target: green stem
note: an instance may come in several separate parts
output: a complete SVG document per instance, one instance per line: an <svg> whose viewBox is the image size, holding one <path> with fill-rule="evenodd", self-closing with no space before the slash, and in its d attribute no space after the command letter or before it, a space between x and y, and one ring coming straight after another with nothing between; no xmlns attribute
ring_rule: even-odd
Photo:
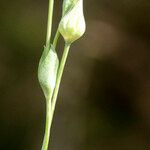
<svg viewBox="0 0 150 150"><path fill-rule="evenodd" d="M45 132L42 148L41 150L47 150L48 148L49 140L50 136L50 132L52 123L53 116L55 108L57 97L59 89L62 76L65 65L67 58L70 46L70 44L66 43L64 49L64 50L60 64L60 67L59 67L57 76L55 88L53 94L53 98L51 93L50 99L45 102L47 102L46 105L46 119Z"/></svg>
<svg viewBox="0 0 150 150"><path fill-rule="evenodd" d="M62 76L65 65L67 58L70 47L70 44L68 43L66 43L64 49L64 50L60 64L60 65L57 76L55 88L53 93L52 102L52 117L54 113L54 112L57 99L59 89Z"/></svg>
<svg viewBox="0 0 150 150"><path fill-rule="evenodd" d="M46 118L45 131L43 143L41 150L47 150L48 148L50 133L51 126L52 122L52 116L51 109L52 105L51 107L51 101L52 95L51 93L50 100L49 98L46 102ZM52 26L53 10L54 4L54 0L49 0L48 16L47 29L46 42L46 46L48 50L50 48L51 34Z"/></svg>
<svg viewBox="0 0 150 150"><path fill-rule="evenodd" d="M53 41L53 45L55 49L56 49L58 38L59 40L60 33L58 29L57 30Z"/></svg>
<svg viewBox="0 0 150 150"><path fill-rule="evenodd" d="M53 10L54 4L54 0L49 0L49 5L48 12L48 16L47 29L46 42L46 46L49 47L50 47L51 34L52 26Z"/></svg>
<svg viewBox="0 0 150 150"><path fill-rule="evenodd" d="M51 107L51 97L50 99L46 101L46 118L45 131L43 143L41 150L47 150L48 148L49 141L50 135L50 130L52 122L52 118Z"/></svg>

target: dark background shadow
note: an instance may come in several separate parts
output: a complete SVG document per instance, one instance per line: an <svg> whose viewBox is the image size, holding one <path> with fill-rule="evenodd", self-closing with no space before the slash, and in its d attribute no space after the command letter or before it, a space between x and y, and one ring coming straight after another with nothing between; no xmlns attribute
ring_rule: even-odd
<svg viewBox="0 0 150 150"><path fill-rule="evenodd" d="M100 150L150 150L150 145L149 141L150 137L150 68L150 4L149 0L114 0L97 0L93 1L87 0L84 3L84 7L87 29L84 37L72 45L62 82L52 129L51 149L56 150ZM39 0L15 0L11 1L3 0L0 3L0 150L37 150L41 148L44 131L45 115L45 100L37 79L37 70L38 62L42 52L45 40L47 16L47 8L48 2ZM55 7L53 31L55 32L61 15L61 1L56 0ZM63 47L63 40L61 38L57 52L61 55Z"/></svg>

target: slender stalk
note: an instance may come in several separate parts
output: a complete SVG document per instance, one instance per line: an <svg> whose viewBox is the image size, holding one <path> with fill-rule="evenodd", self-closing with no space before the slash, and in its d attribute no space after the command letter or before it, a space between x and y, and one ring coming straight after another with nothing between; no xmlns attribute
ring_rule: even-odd
<svg viewBox="0 0 150 150"><path fill-rule="evenodd" d="M54 4L54 0L49 0L49 5L48 12L48 16L47 29L46 42L46 46L49 47L50 47L51 34L52 26L53 10Z"/></svg>
<svg viewBox="0 0 150 150"><path fill-rule="evenodd" d="M59 30L57 29L53 42L53 45L56 50L56 48L57 42L59 38L60 34Z"/></svg>
<svg viewBox="0 0 150 150"><path fill-rule="evenodd" d="M62 57L60 64L60 65L57 76L55 88L53 93L52 102L52 117L54 113L54 112L57 99L59 89L62 76L65 65L67 58L70 47L70 43L65 43L64 51Z"/></svg>
<svg viewBox="0 0 150 150"><path fill-rule="evenodd" d="M50 136L50 132L52 121L52 119L51 106L52 108L51 103L52 93L50 97L47 101L46 99L46 118L45 131L44 138L41 150L47 150L48 148L49 140ZM53 14L54 0L49 0L48 16L47 27L46 43L47 50L48 49L50 48L51 37L52 23Z"/></svg>
<svg viewBox="0 0 150 150"><path fill-rule="evenodd" d="M56 103L58 93L59 89L62 76L65 65L67 58L70 46L70 44L66 43L64 49L64 50L60 64L60 67L59 67L57 76L55 88L53 93L53 97L51 93L50 99L46 101L46 119L45 132L42 148L41 150L47 150L48 148L49 141L50 135L50 133L52 122L53 117Z"/></svg>
<svg viewBox="0 0 150 150"><path fill-rule="evenodd" d="M51 106L51 99L47 101L46 106L46 118L45 131L43 143L41 150L47 150L48 148L49 141L50 135L50 130L52 122Z"/></svg>

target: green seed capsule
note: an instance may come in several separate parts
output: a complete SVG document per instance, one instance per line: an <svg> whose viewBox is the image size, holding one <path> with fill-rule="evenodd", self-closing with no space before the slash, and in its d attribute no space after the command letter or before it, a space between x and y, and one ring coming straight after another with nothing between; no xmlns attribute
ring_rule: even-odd
<svg viewBox="0 0 150 150"><path fill-rule="evenodd" d="M85 21L83 13L83 0L65 0L63 4L63 16L60 22L59 27L59 31L62 35L67 43L71 43L78 39L84 34L86 26L85 23Z"/></svg>
<svg viewBox="0 0 150 150"><path fill-rule="evenodd" d="M38 72L38 78L43 91L45 96L47 100L49 100L52 94L55 87L57 72L59 64L59 60L58 59L57 54L52 45L51 46L49 50L47 47L44 47L44 50L41 58L39 63Z"/></svg>

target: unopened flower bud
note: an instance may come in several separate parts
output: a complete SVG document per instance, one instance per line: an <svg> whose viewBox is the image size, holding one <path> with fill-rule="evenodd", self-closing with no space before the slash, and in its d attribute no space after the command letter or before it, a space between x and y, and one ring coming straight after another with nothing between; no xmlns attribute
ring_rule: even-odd
<svg viewBox="0 0 150 150"><path fill-rule="evenodd" d="M64 0L63 2L62 15L63 16L71 9L75 6L74 5L80 0Z"/></svg>
<svg viewBox="0 0 150 150"><path fill-rule="evenodd" d="M71 43L78 39L84 34L86 26L85 23L85 21L83 13L83 0L65 0L63 4L63 16L60 22L59 27L59 31L62 35L67 43Z"/></svg>
<svg viewBox="0 0 150 150"><path fill-rule="evenodd" d="M45 96L47 100L49 100L52 93L54 89L56 81L57 71L59 63L59 62L56 51L55 50L53 46L52 47L52 44L50 48L46 47L44 47L44 51L40 60L38 70L38 78L43 91Z"/></svg>

